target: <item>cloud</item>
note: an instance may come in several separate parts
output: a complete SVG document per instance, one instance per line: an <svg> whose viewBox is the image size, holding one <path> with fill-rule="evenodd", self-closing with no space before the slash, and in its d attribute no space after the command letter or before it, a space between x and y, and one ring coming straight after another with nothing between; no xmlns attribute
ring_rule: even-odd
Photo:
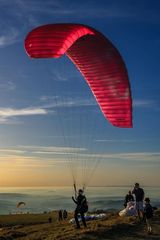
<svg viewBox="0 0 160 240"><path fill-rule="evenodd" d="M84 148L75 148L67 147L45 146L17 146L19 147L11 148L1 148L0 151L0 160L1 168L4 168L12 170L16 170L20 169L25 170L30 168L31 167L35 168L37 171L42 168L49 168L55 165L55 164L58 166L62 164L68 166L72 163L73 165L75 162L73 158L68 159L68 155L70 158L72 154L76 154L79 152L84 152L87 150ZM52 155L50 156L48 158L48 155Z"/></svg>
<svg viewBox="0 0 160 240"><path fill-rule="evenodd" d="M47 96L43 95L45 96L40 97L40 104L36 106L32 107L20 108L22 109L6 107L5 108L1 107L0 110L0 124L12 124L19 123L19 119L17 122L17 118L15 122L15 117L20 117L36 115L47 115L52 113L56 114L56 108L65 108L80 107L85 106L87 107L96 105L96 101L95 100L90 98L86 99L78 98L74 98L68 97L70 98L64 98L64 99L58 96ZM4 85L2 84L3 87L9 88L9 85ZM10 88L12 86L11 84Z"/></svg>
<svg viewBox="0 0 160 240"><path fill-rule="evenodd" d="M8 28L7 30L2 33L1 32L0 39L0 47L3 47L13 44L18 41L19 35L19 33L17 29L13 28Z"/></svg>
<svg viewBox="0 0 160 240"><path fill-rule="evenodd" d="M82 148L70 147L64 147L58 146L60 147L54 146L19 146L20 149L34 153L43 154L61 154L82 152L86 151L86 148Z"/></svg>
<svg viewBox="0 0 160 240"><path fill-rule="evenodd" d="M23 11L30 13L33 15L37 14L37 16L53 16L60 19L63 17L68 19L68 17L73 18L81 18L79 19L86 18L105 18L114 20L124 19L137 21L144 22L156 23L160 20L159 16L158 7L157 10L151 5L147 3L144 8L144 4L139 3L139 1L133 3L125 1L116 1L116 5L114 1L106 1L105 4L103 3L90 0L86 1L79 2L75 1L70 5L68 0L60 1L55 0L51 1L29 1L21 0L17 1L17 6L23 13Z"/></svg>
<svg viewBox="0 0 160 240"><path fill-rule="evenodd" d="M160 163L160 152L131 152L129 153L117 153L105 154L101 157L104 159L117 159L122 160L126 162L131 162L132 160L132 162L140 164L140 163L144 164L149 163L153 164L156 163Z"/></svg>
<svg viewBox="0 0 160 240"><path fill-rule="evenodd" d="M53 156L57 154L63 154L61 155L68 153L68 154L77 153L79 156L79 158L86 158L95 159L99 157L99 158L106 159L120 159L130 161L152 161L150 162L156 161L160 162L160 152L131 152L125 153L127 152L111 153L90 153L87 148L83 148L79 147L80 148L75 147L53 146L49 146L29 145L20 145L13 148L2 148L0 149L0 153L9 154L9 155L14 154L19 154L27 156L28 153L31 157L36 155L34 154L41 154L42 159L44 159L45 155L52 154Z"/></svg>
<svg viewBox="0 0 160 240"><path fill-rule="evenodd" d="M15 155L19 154L23 154L26 152L23 150L17 149L13 149L3 148L5 149L0 149L0 153L3 154L12 154L14 155L17 154Z"/></svg>
<svg viewBox="0 0 160 240"><path fill-rule="evenodd" d="M20 109L14 108L0 108L0 124L11 124L16 123L14 118L17 117L36 115L47 115L51 113L57 114L56 111L57 108L72 108L77 107L75 108L82 107L94 107L98 106L95 99L93 98L87 98L85 99L81 97L70 97L50 96L44 95L40 97L40 101L39 105L32 107L28 107ZM154 101L152 100L135 100L133 104L134 107L141 108L150 108L156 105ZM9 82L5 84L0 84L0 87L8 89L14 89L14 84L11 83L13 82ZM108 139L97 139L96 142L116 142L120 140ZM121 140L121 142L133 142L133 140L125 139L127 140Z"/></svg>
<svg viewBox="0 0 160 240"><path fill-rule="evenodd" d="M96 100L93 98L89 98L83 99L85 98L73 97L75 98L70 97L50 96L45 96L45 95L40 97L40 101L44 102L45 104L42 105L42 107L47 109L48 108L66 107L73 107L90 106L96 106Z"/></svg>
<svg viewBox="0 0 160 240"><path fill-rule="evenodd" d="M16 86L15 85L12 81L1 81L0 84L0 90L5 91L11 91L15 90Z"/></svg>
<svg viewBox="0 0 160 240"><path fill-rule="evenodd" d="M7 117L20 116L35 115L47 114L47 111L45 109L39 108L26 108L20 109L4 108L0 108L0 117L9 118Z"/></svg>
<svg viewBox="0 0 160 240"><path fill-rule="evenodd" d="M101 143L105 142L103 143L108 142L113 143L118 142L122 143L120 142L125 143L132 143L137 141L138 140L126 139L96 139L95 142L99 142Z"/></svg>
<svg viewBox="0 0 160 240"><path fill-rule="evenodd" d="M86 172L88 168L88 174L92 172L92 170L95 171L98 166L102 168L114 166L116 168L119 166L127 167L129 169L133 166L143 167L144 169L149 167L154 168L160 165L160 152L145 152L113 153L95 153L97 154L90 153L84 148L59 147L55 146L26 146L20 146L9 148L0 148L0 157L1 169L4 168L12 171L13 170L18 171L20 170L25 171L32 167L37 171L40 171L43 167L49 170L56 165L57 166L69 167L70 170L83 169L84 167Z"/></svg>
<svg viewBox="0 0 160 240"><path fill-rule="evenodd" d="M134 100L133 103L133 107L142 108L151 108L155 106L156 104L157 103L153 100L138 99L136 100Z"/></svg>
<svg viewBox="0 0 160 240"><path fill-rule="evenodd" d="M52 70L50 70L51 76L52 79L53 77L54 81L61 81L62 82L67 81L68 77L69 76L65 74L64 71L64 70L61 72L56 72ZM73 78L73 75L72 76Z"/></svg>
<svg viewBox="0 0 160 240"><path fill-rule="evenodd" d="M13 122L9 120L11 120L15 117L29 116L34 115L46 115L48 113L47 110L46 110L42 108L36 108L32 107L34 108L24 108L20 109L12 108L0 108L0 122L1 124L7 123L11 123Z"/></svg>
<svg viewBox="0 0 160 240"><path fill-rule="evenodd" d="M33 169L31 170L37 171L46 169L51 168L58 164L64 164L65 161L61 161L53 159L47 159L46 157L45 161L42 161L42 159L38 157L34 156L28 156L10 155L2 155L1 157L0 155L1 170L14 171L27 171Z"/></svg>
<svg viewBox="0 0 160 240"><path fill-rule="evenodd" d="M117 0L116 4L111 1L106 1L105 6L103 1L103 3L89 0L87 1L78 2L76 1L71 4L70 5L68 0L60 1L55 0L49 1L51 0L45 1L41 0L37 1L32 1L28 0L27 2L24 0L18 0L13 2L20 12L24 12L28 13L28 16L32 14L34 16L36 12L37 16L47 15L51 16L53 15L57 18L67 17L82 18L102 18L107 17L105 18L120 19L132 19L144 21L151 21L159 19L158 11L155 11L150 5L146 4L145 7L140 3L133 2L135 4L129 3L126 1L121 1L120 4ZM13 3L6 5L12 7L13 7ZM4 2L2 0L3 4L4 6ZM143 14L141 13L143 9ZM150 19L148 19L150 15Z"/></svg>

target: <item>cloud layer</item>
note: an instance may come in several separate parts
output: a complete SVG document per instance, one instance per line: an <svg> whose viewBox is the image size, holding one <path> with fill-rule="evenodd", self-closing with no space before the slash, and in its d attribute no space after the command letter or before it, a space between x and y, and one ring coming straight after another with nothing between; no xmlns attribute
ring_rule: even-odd
<svg viewBox="0 0 160 240"><path fill-rule="evenodd" d="M24 108L20 109L8 108L0 108L0 123L11 123L11 121L9 120L11 120L15 117L29 116L34 115L46 115L47 113L47 111L45 109L41 108Z"/></svg>

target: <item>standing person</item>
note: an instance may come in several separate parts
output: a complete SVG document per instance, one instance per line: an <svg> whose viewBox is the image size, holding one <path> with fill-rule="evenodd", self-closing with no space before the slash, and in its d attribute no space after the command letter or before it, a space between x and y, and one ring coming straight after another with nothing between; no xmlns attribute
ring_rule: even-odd
<svg viewBox="0 0 160 240"><path fill-rule="evenodd" d="M87 199L86 198L84 194L83 195L83 190L81 189L79 189L78 194L78 196L74 198L73 196L72 199L76 204L78 206L76 207L74 216L77 227L78 228L80 228L80 225L78 219L78 214L82 215L81 216L81 217L84 227L87 227L84 215L84 213L88 211Z"/></svg>
<svg viewBox="0 0 160 240"><path fill-rule="evenodd" d="M144 217L146 221L148 234L151 234L152 233L151 220L153 216L153 208L150 203L150 199L149 198L145 198L145 202L144 213Z"/></svg>
<svg viewBox="0 0 160 240"><path fill-rule="evenodd" d="M49 223L52 223L52 217L49 217L48 220Z"/></svg>
<svg viewBox="0 0 160 240"><path fill-rule="evenodd" d="M129 202L133 202L134 200L134 198L130 190L127 195L125 197L124 206L127 207L127 203Z"/></svg>
<svg viewBox="0 0 160 240"><path fill-rule="evenodd" d="M63 218L64 220L67 219L68 215L68 213L65 209L63 212Z"/></svg>
<svg viewBox="0 0 160 240"><path fill-rule="evenodd" d="M134 189L132 190L132 194L135 194L136 206L136 207L138 214L139 219L141 220L141 216L143 220L143 216L144 212L143 209L144 211L143 207L144 193L144 191L142 187L141 189L139 183L135 183Z"/></svg>
<svg viewBox="0 0 160 240"><path fill-rule="evenodd" d="M62 211L63 210L59 210L58 213L58 220L61 221L63 220Z"/></svg>

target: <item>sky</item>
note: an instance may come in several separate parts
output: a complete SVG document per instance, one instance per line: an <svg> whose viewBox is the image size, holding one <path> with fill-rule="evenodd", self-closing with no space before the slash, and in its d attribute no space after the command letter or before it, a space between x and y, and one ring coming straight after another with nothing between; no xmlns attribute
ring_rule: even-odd
<svg viewBox="0 0 160 240"><path fill-rule="evenodd" d="M156 0L100 0L96 1L86 0L77 1L67 0L13 0L0 0L0 140L0 186L69 186L73 184L73 178L77 178L79 186L86 181L90 186L131 185L138 181L142 185L151 185L158 186L160 181L159 169L160 165L160 151L159 147L160 137L160 130L159 126L160 120L160 69L159 65L160 53L160 2ZM101 112L89 88L81 75L71 61L65 56L58 59L30 59L27 55L24 48L24 40L27 34L35 27L51 23L80 23L91 26L104 34L117 47L124 59L128 72L131 86L133 102L133 129L122 129L111 126Z"/></svg>

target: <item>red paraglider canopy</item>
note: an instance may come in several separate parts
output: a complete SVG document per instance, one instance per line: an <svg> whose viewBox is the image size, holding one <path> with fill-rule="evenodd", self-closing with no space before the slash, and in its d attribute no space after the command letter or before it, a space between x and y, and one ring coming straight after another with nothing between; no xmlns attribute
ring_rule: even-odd
<svg viewBox="0 0 160 240"><path fill-rule="evenodd" d="M50 57L58 58L64 54L66 54L77 67L86 80L96 99L104 116L115 126L117 127L132 128L132 103L130 86L127 71L123 60L119 52L107 38L99 32L92 28L84 25L76 24L50 24L36 28L29 33L25 40L25 48L29 56L33 58L52 58Z"/></svg>

